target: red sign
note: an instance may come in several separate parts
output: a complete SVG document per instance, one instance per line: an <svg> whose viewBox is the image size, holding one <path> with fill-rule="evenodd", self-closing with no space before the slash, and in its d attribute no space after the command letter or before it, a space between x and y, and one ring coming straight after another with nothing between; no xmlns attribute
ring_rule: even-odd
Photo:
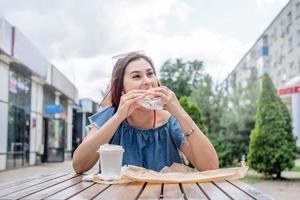
<svg viewBox="0 0 300 200"><path fill-rule="evenodd" d="M36 118L32 118L32 128L36 128Z"/></svg>
<svg viewBox="0 0 300 200"><path fill-rule="evenodd" d="M289 94L298 93L300 92L300 86L295 86L286 88L278 89L277 91L278 95L285 95Z"/></svg>

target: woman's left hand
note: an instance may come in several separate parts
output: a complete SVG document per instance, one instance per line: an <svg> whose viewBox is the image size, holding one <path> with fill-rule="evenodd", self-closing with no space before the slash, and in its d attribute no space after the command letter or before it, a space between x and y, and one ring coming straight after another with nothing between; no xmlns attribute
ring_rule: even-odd
<svg viewBox="0 0 300 200"><path fill-rule="evenodd" d="M166 110L172 114L174 116L176 116L182 109L182 108L174 92L168 88L164 86L159 86L161 87L152 88L150 91L154 93L152 94L158 97L161 97L163 100L165 105L164 106L164 110Z"/></svg>

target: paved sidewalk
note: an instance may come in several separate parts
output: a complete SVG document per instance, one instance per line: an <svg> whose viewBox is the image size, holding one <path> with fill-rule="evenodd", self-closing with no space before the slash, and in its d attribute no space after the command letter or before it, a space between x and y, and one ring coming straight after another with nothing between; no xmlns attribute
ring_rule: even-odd
<svg viewBox="0 0 300 200"><path fill-rule="evenodd" d="M21 179L36 175L43 174L59 172L73 172L75 173L72 166L72 161L64 161L66 162L50 163L44 163L40 165L36 166L24 167L25 168L13 169L4 171L0 171L0 183L1 183L14 180ZM95 173L98 171L98 167L95 165L92 169L87 172L86 173L90 174Z"/></svg>

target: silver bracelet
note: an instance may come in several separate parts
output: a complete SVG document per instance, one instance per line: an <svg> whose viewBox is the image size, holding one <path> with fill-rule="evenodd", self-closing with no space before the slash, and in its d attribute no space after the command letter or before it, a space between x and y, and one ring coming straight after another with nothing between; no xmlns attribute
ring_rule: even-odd
<svg viewBox="0 0 300 200"><path fill-rule="evenodd" d="M192 134L193 134L195 129L193 128L190 129L190 130L185 133L186 137L188 137Z"/></svg>

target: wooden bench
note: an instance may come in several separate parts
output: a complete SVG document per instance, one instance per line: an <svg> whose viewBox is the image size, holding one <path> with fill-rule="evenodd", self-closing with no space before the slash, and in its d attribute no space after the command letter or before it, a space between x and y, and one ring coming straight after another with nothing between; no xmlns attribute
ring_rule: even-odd
<svg viewBox="0 0 300 200"><path fill-rule="evenodd" d="M71 173L56 173L54 174L41 175L21 180L4 183L0 184L0 199L54 199L106 199L110 200L117 199L125 200L140 199L215 199L219 200L234 199L262 199L264 200L271 199L273 198L257 190L251 186L241 181L210 182L208 183L181 184L164 184L136 183L117 185L110 185L96 184L92 182L86 182L82 181L82 175Z"/></svg>

